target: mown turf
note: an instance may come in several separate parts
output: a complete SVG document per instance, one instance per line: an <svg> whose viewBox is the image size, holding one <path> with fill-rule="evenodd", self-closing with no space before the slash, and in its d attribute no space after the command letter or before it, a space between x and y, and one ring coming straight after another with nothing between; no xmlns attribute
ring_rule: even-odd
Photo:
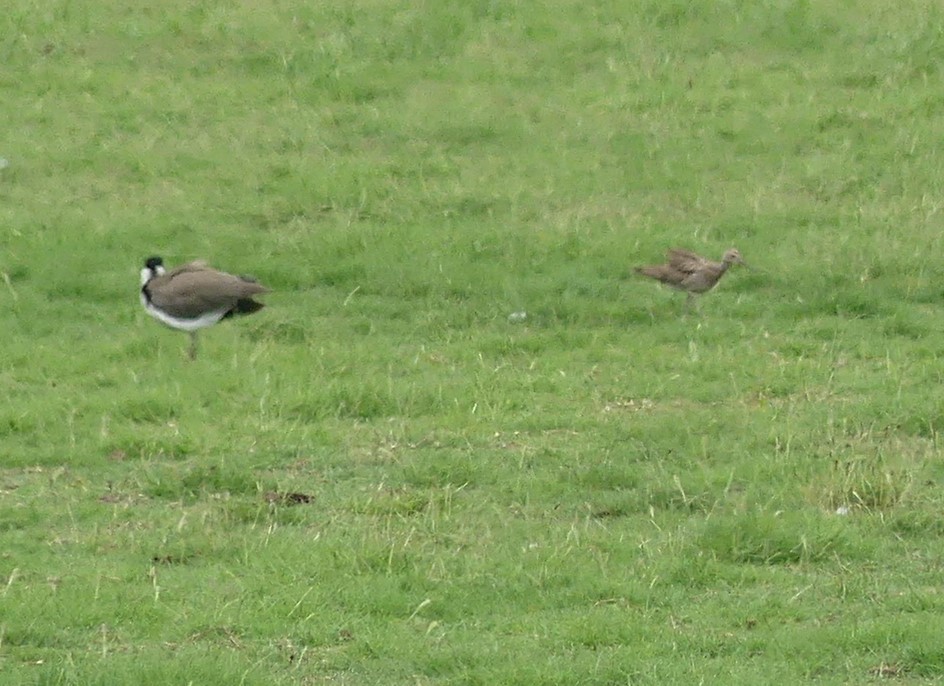
<svg viewBox="0 0 944 686"><path fill-rule="evenodd" d="M801 1L494 2L490 0L152 3L11 0L0 14L0 113L0 351L0 668L3 684L632 684L939 683L944 677L940 560L944 552L940 327L944 10L931 2ZM137 272L152 253L173 264L200 256L229 271L252 274L274 289L262 313L206 331L196 363L185 360L186 338L151 321L137 303ZM734 270L684 318L681 298L631 274L677 244L714 256L735 245L756 270Z"/></svg>

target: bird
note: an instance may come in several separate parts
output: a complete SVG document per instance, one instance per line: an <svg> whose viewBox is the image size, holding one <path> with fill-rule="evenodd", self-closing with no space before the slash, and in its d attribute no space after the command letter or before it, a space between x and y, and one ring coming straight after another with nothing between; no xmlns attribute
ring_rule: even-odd
<svg viewBox="0 0 944 686"><path fill-rule="evenodd" d="M732 264L739 264L749 268L737 249L731 248L725 252L720 262L714 262L688 250L676 248L668 251L666 264L639 267L635 268L636 273L655 279L673 288L687 293L686 309L692 305L696 294L702 294L712 289Z"/></svg>
<svg viewBox="0 0 944 686"><path fill-rule="evenodd" d="M197 357L197 330L211 326L226 318L236 315L249 315L265 307L252 297L271 291L250 277L234 275L211 268L205 261L199 260L182 265L170 271L165 270L162 257L154 256L146 259L144 268L140 272L141 287L140 300L147 313L169 327L189 333L191 340L189 354L191 361Z"/></svg>

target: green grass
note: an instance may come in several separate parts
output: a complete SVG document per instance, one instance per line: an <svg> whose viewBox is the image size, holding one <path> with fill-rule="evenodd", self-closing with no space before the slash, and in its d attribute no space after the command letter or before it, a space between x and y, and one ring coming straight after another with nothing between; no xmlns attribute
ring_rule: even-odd
<svg viewBox="0 0 944 686"><path fill-rule="evenodd" d="M497 2L493 0L151 3L11 0L0 17L0 113L0 314L0 668L3 684L543 684L944 683L942 431L941 258L944 10L931 2L803 1ZM137 270L152 253L172 264L199 257L272 286L263 313L206 331L196 363L185 360L187 338L150 320L137 303ZM713 255L735 245L757 269L734 271L685 318L680 297L630 274L676 244Z"/></svg>

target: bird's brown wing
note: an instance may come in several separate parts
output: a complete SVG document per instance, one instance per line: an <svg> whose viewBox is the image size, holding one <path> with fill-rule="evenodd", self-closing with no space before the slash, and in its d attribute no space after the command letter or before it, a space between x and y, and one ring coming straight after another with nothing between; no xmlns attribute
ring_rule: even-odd
<svg viewBox="0 0 944 686"><path fill-rule="evenodd" d="M640 274L657 280L667 285L680 288L682 283L690 274L679 270L670 265L653 265L655 266L638 267L635 271Z"/></svg>
<svg viewBox="0 0 944 686"><path fill-rule="evenodd" d="M711 264L708 260L690 251L682 249L673 249L668 251L667 255L668 259L668 266L677 271L687 274L692 274L703 270Z"/></svg>
<svg viewBox="0 0 944 686"><path fill-rule="evenodd" d="M191 262L181 265L167 272L164 276L171 277L186 272L206 270L213 271L209 266L207 262L203 260L196 260Z"/></svg>
<svg viewBox="0 0 944 686"><path fill-rule="evenodd" d="M181 318L195 318L206 312L232 308L241 300L270 290L256 282L243 279L227 273L214 270L198 263L192 263L178 268L153 280L149 292L155 306Z"/></svg>

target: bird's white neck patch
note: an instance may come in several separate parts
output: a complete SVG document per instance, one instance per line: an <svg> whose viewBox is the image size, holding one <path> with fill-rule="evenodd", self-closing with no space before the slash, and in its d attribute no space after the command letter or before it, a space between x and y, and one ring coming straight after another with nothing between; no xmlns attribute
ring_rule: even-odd
<svg viewBox="0 0 944 686"><path fill-rule="evenodd" d="M142 287L153 278L164 274L165 270L162 265L158 265L153 269L146 267L141 270L140 275L140 281Z"/></svg>

